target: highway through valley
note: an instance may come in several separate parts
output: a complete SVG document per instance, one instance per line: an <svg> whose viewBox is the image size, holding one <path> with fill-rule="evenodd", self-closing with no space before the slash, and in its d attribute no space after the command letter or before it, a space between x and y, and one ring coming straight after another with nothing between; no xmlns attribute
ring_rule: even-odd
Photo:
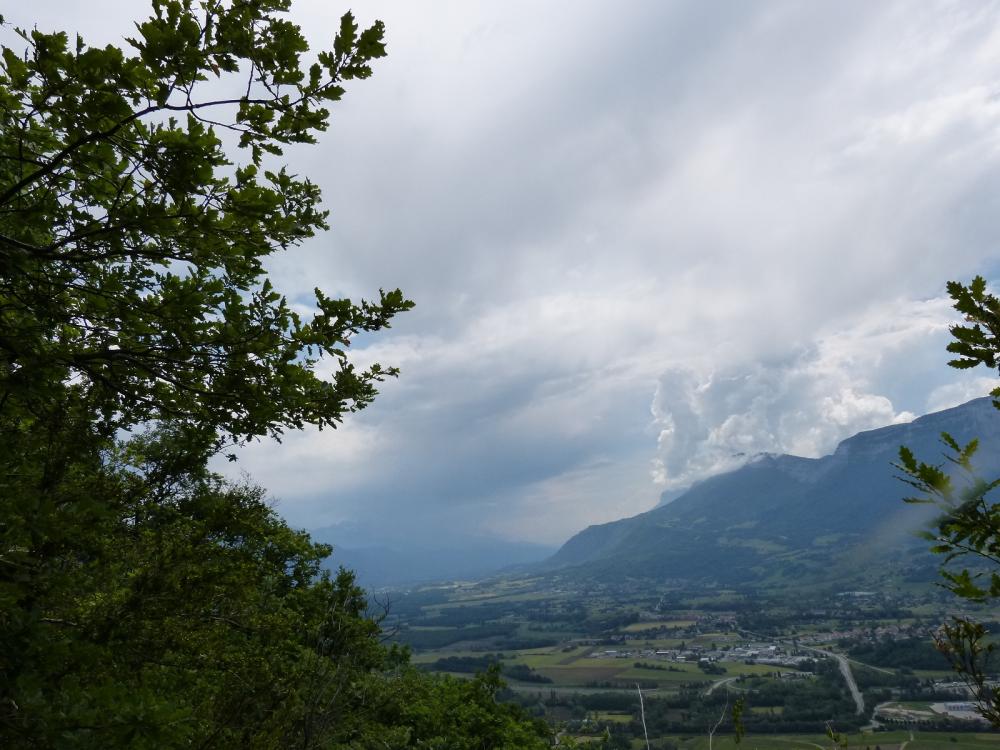
<svg viewBox="0 0 1000 750"><path fill-rule="evenodd" d="M859 715L864 714L864 700L853 676L848 660L845 656L829 651L813 647L809 647L810 650L817 652L829 657L836 659L839 665L841 673L848 687L856 706L856 713Z"/></svg>

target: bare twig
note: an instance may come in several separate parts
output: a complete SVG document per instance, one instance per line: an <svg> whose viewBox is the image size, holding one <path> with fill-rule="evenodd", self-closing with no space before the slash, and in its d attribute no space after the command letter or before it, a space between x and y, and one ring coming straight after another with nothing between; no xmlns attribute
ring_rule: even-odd
<svg viewBox="0 0 1000 750"><path fill-rule="evenodd" d="M728 685L727 687L725 704L718 720L712 728L710 729L708 737L708 750L712 750L714 735L722 723L725 719L729 705L729 696Z"/></svg>
<svg viewBox="0 0 1000 750"><path fill-rule="evenodd" d="M644 712L644 704L640 685L637 683L636 685L639 696L640 704L640 713L644 734L646 746L647 750L650 748Z"/></svg>

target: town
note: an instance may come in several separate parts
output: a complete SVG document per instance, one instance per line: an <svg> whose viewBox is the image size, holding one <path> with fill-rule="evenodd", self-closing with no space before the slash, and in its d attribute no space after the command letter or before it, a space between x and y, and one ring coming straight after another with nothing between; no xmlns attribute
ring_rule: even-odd
<svg viewBox="0 0 1000 750"><path fill-rule="evenodd" d="M745 707L742 723L761 748L761 737L821 737L828 727L857 739L874 734L882 737L862 744L890 746L895 732L945 732L977 735L989 730L973 706L968 686L957 677L932 640L940 622L951 613L947 601L932 589L893 593L835 592L793 601L759 591L654 590L635 584L592 586L586 590L537 578L508 578L484 583L443 585L397 593L390 620L400 641L412 645L415 662L427 669L465 678L496 664L509 686L505 698L583 738L609 735L634 740L641 731L639 695L648 731L653 726L663 741L680 747L683 737L697 738L739 699Z"/></svg>

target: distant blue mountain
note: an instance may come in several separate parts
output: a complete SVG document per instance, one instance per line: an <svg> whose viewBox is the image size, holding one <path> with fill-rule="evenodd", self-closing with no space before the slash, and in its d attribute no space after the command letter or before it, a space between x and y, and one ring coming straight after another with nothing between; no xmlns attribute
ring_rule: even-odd
<svg viewBox="0 0 1000 750"><path fill-rule="evenodd" d="M335 550L327 564L334 568L340 566L353 570L361 584L369 588L403 586L432 581L476 579L544 560L555 551L554 547L487 537L452 538L435 540L417 538L405 540L397 538L381 541L369 529L360 530L350 525L341 525L309 532L315 541L331 544Z"/></svg>
<svg viewBox="0 0 1000 750"><path fill-rule="evenodd" d="M909 446L923 461L943 460L940 433L949 432L960 442L980 439L977 467L988 477L1000 473L1000 414L986 397L903 424L862 432L842 442L833 454L815 460L789 455L764 455L735 470L700 482L683 494L641 515L591 527L572 537L542 568L573 576L604 579L649 578L666 581L732 584L789 585L818 580L849 582L932 580L940 559L927 551L927 543L914 535L937 513L934 507L905 504L901 499L910 493L892 466L901 445Z"/></svg>

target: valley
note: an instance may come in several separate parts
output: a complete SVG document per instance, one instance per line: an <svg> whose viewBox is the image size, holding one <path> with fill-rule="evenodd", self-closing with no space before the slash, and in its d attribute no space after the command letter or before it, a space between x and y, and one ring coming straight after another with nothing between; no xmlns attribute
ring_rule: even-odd
<svg viewBox="0 0 1000 750"><path fill-rule="evenodd" d="M865 591L822 591L809 596L777 590L714 587L704 589L635 581L581 586L572 578L550 575L499 578L487 581L429 586L387 596L389 614L383 624L397 642L409 645L420 668L466 678L497 664L508 686L504 699L524 706L537 717L583 741L599 741L609 747L641 747L640 689L652 748L697 748L724 713L713 750L734 733L730 709L739 698L744 704L743 722L750 747L830 746L826 728L850 736L849 745L886 748L900 744L897 729L916 733L909 747L936 747L936 742L977 744L999 740L983 723L969 720L967 692L932 644L932 633L954 609L954 600L931 585L913 585L892 593ZM988 620L988 611L968 612Z"/></svg>
<svg viewBox="0 0 1000 750"><path fill-rule="evenodd" d="M975 711L970 692L935 646L934 635L953 616L969 617L998 633L997 613L938 587L942 561L920 535L938 511L935 506L904 504L905 489L892 465L902 444L925 456L939 455L939 435L947 430L961 442L980 435L983 471L993 473L1000 450L1000 434L989 399L980 399L903 424L862 433L843 441L833 454L819 459L768 455L702 482L644 514L582 530L547 559L486 579L399 587L374 597L386 614L382 626L389 638L412 649L413 662L424 670L464 678L495 669L508 684L501 699L518 704L562 736L614 748L652 747L697 749L712 734L713 750L740 725L755 748L849 746L916 748L1000 741Z"/></svg>

